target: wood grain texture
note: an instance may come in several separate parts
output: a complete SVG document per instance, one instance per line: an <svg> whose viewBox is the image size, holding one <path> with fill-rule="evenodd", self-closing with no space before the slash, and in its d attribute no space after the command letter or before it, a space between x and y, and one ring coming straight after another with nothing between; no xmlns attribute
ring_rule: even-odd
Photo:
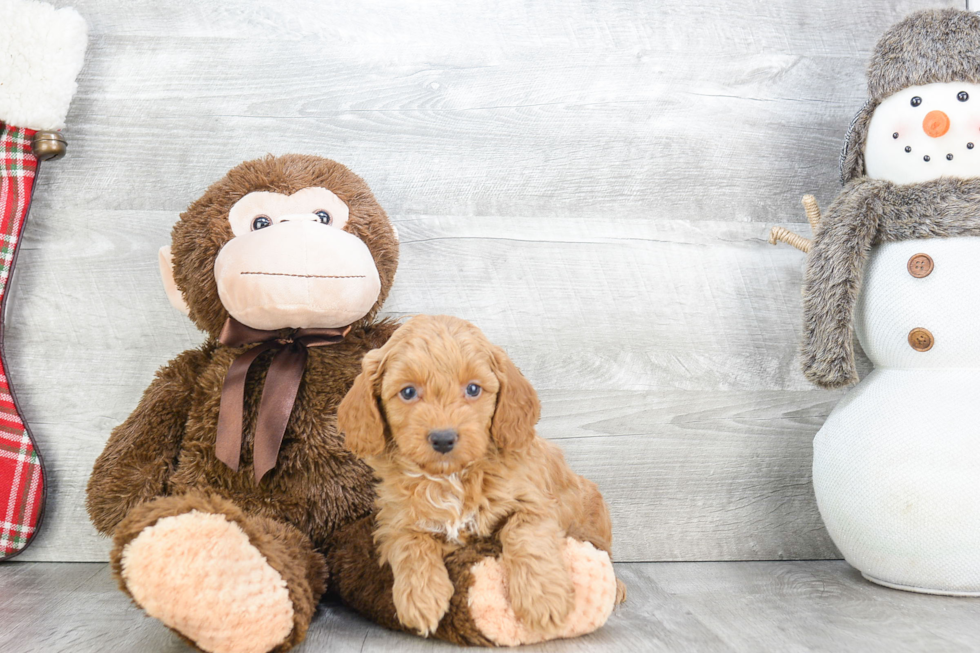
<svg viewBox="0 0 980 653"><path fill-rule="evenodd" d="M586 637L521 648L529 653L618 653L624 651L727 653L845 651L876 653L963 653L980 650L976 635L978 611L976 600L911 594L869 584L843 561L796 561L792 562L663 563L616 564L616 572L629 588L628 601L616 610L602 629ZM181 652L191 650L157 620L146 618L114 585L106 564L11 563L0 568L0 649L26 653L100 653L104 651L140 651ZM334 602L323 603L298 651L328 651L340 653L414 653L434 650L460 653L469 650L382 629Z"/></svg>
<svg viewBox="0 0 980 653"><path fill-rule="evenodd" d="M85 479L111 428L126 418L158 367L202 336L165 301L155 256L180 211L233 164L266 153L310 152L343 160L368 181L400 229L402 262L387 308L388 314L449 313L474 321L509 352L544 397L543 435L560 440L576 470L598 481L613 509L617 560L819 559L839 555L820 524L809 482L811 438L841 394L810 389L797 369L802 255L766 244L770 223L791 224L809 234L798 198L810 191L826 205L837 190L836 156L849 119L864 101L863 65L878 34L905 13L936 2L691 2L457 2L270 0L130 3L119 0L68 1L91 23L90 50L68 122L69 157L43 168L8 307L6 343L13 382L49 467L51 489L45 528L25 560L105 560L107 545L88 524L83 507Z"/></svg>

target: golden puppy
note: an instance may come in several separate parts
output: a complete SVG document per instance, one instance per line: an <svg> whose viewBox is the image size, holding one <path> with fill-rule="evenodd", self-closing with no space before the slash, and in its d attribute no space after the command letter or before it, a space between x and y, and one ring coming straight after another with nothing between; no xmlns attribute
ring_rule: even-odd
<svg viewBox="0 0 980 653"><path fill-rule="evenodd" d="M536 436L534 427L541 413L535 390L501 349L491 344L473 324L448 316L417 316L399 328L383 347L367 353L362 370L339 407L338 422L349 449L372 466L378 475L376 540L382 563L390 563L394 576L394 601L400 622L426 636L435 631L448 606L454 590L443 561L446 555L472 538L485 538L497 532L503 549L500 561L507 574L510 600L516 615L529 627L544 633L557 632L574 605L573 583L563 563L562 548L567 535L610 553L611 523L606 506L595 484L570 471L558 446ZM625 597L625 587L618 581L618 603Z"/></svg>

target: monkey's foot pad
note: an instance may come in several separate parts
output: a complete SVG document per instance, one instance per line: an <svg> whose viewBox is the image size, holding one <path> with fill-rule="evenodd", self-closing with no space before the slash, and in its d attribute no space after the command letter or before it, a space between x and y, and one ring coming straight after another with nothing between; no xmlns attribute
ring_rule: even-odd
<svg viewBox="0 0 980 653"><path fill-rule="evenodd" d="M558 638L569 638L589 633L603 626L612 612L618 593L617 582L609 556L591 545L568 538L564 551L565 563L572 577L575 593L575 606ZM486 558L472 567L472 573L474 580L470 590L470 610L475 624L487 638L499 645L514 646L544 641L545 637L529 629L519 621L510 605L506 578L503 568L496 559Z"/></svg>
<svg viewBox="0 0 980 653"><path fill-rule="evenodd" d="M202 649L211 653L265 653L286 639L293 627L293 606L284 580L253 545L238 525L221 515L192 511L181 515L163 518L144 530L124 548L122 556L122 577L135 600L146 612L194 642ZM238 579L238 583L229 589L230 578Z"/></svg>

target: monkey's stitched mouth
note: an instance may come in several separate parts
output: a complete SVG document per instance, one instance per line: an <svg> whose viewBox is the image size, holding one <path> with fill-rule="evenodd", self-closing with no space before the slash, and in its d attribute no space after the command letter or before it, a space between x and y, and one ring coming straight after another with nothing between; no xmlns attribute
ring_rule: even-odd
<svg viewBox="0 0 980 653"><path fill-rule="evenodd" d="M239 273L242 275L280 276L286 277L309 278L349 279L358 278L365 278L365 275L323 275L301 274L278 273L268 272L262 272L244 271Z"/></svg>

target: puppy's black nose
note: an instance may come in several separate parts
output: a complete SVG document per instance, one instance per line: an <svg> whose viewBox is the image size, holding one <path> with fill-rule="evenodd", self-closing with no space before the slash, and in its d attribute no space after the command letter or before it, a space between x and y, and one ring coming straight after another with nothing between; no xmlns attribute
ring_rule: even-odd
<svg viewBox="0 0 980 653"><path fill-rule="evenodd" d="M445 454L451 451L458 440L458 432L452 429L438 430L430 431L428 435L428 440L435 451Z"/></svg>

